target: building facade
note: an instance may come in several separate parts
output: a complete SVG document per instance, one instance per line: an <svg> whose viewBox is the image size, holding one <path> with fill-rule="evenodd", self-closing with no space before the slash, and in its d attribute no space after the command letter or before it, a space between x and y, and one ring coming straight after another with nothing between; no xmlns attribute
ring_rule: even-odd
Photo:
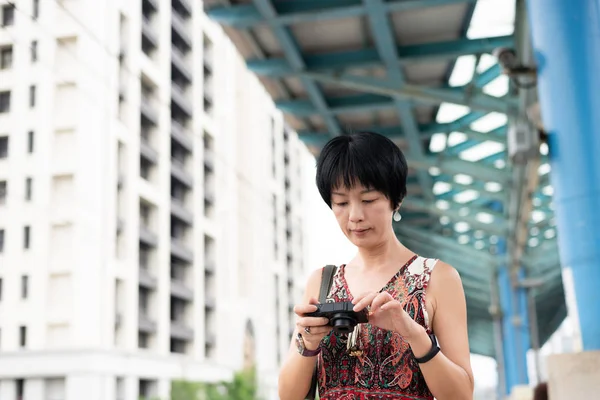
<svg viewBox="0 0 600 400"><path fill-rule="evenodd" d="M223 33L204 16L201 3L188 0L95 1L85 0L0 2L0 400L44 400L168 398L171 380L214 381L229 379L235 370L255 365L264 398L276 398L277 371L287 351L294 319L292 307L300 298L305 278L302 178L304 164L311 156L295 133L286 128L280 113Z"/></svg>

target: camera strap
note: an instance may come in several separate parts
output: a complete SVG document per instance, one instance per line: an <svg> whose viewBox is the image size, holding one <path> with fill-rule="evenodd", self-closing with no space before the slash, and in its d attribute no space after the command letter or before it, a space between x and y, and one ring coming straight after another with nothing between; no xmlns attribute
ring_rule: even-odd
<svg viewBox="0 0 600 400"><path fill-rule="evenodd" d="M319 303L325 303L331 287L334 275L337 269L336 265L326 265L322 270L322 274L319 295ZM311 385L309 391L305 399L309 400L313 400L316 398L318 390L318 381L316 365L312 375Z"/></svg>
<svg viewBox="0 0 600 400"><path fill-rule="evenodd" d="M325 303L330 290L334 274L337 269L336 265L326 265L323 269L320 289L319 296L319 303Z"/></svg>

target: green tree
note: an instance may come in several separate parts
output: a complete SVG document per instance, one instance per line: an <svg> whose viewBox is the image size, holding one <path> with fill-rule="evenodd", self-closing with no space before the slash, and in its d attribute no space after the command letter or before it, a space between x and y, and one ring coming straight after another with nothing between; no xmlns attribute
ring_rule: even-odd
<svg viewBox="0 0 600 400"><path fill-rule="evenodd" d="M184 381L173 381L171 385L171 400L259 400L256 375L254 368L235 373L232 381L224 381L216 383L204 383Z"/></svg>

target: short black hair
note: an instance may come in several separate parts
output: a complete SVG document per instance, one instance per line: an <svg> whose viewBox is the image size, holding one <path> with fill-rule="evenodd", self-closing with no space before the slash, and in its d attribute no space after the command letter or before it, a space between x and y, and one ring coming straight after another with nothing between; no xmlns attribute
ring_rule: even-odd
<svg viewBox="0 0 600 400"><path fill-rule="evenodd" d="M335 137L325 144L317 160L316 183L321 196L327 205L331 208L331 191L337 187L342 186L349 188L358 183L365 187L379 191L386 195L391 203L392 209L397 209L406 195L406 183L408 168L406 160L404 155L397 145L388 138L375 132L362 131Z"/></svg>

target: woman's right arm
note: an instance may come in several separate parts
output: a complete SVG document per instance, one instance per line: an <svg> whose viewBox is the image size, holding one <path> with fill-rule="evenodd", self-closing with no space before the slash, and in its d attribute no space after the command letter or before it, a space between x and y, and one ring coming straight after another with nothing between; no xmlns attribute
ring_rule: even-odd
<svg viewBox="0 0 600 400"><path fill-rule="evenodd" d="M322 339L331 331L331 327L327 326L328 321L324 318L319 318L303 317L307 313L316 311L316 307L310 304L317 303L321 279L322 269L318 269L311 274L308 280L303 297L303 303L295 306L294 311L298 316L295 330L292 338L288 355L280 371L279 377L278 388L280 400L304 400L310 388L313 372L316 364L317 356L307 357L300 355L297 350L296 339L298 331L302 334L305 346L309 350L313 350L317 349ZM305 327L310 327L310 334L307 334L304 330Z"/></svg>

